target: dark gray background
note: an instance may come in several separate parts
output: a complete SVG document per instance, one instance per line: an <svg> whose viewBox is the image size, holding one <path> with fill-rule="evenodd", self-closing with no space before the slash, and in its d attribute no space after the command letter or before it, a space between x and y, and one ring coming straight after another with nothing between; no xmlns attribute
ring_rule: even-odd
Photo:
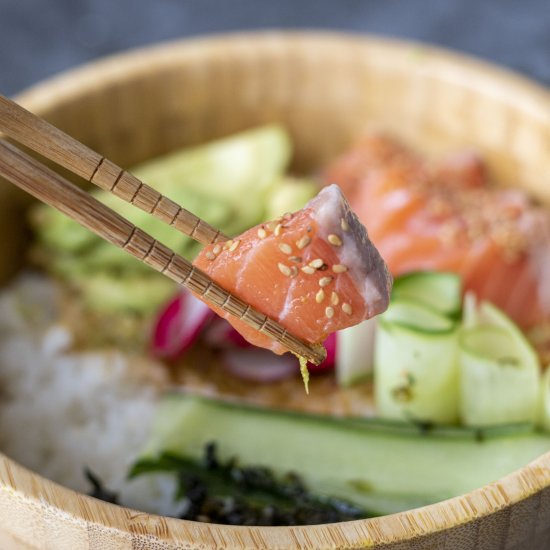
<svg viewBox="0 0 550 550"><path fill-rule="evenodd" d="M114 52L157 41L210 33L263 28L316 28L370 32L431 42L499 62L550 85L550 0L182 0L0 0L0 93L12 94L39 80L82 62Z"/></svg>

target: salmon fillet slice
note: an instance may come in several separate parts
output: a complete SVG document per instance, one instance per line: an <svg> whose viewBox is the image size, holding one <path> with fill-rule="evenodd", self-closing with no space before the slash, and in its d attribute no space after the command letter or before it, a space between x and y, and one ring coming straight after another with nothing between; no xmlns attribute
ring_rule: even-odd
<svg viewBox="0 0 550 550"><path fill-rule="evenodd" d="M483 162L477 154L467 151L457 153L436 164L430 163L394 139L381 135L371 135L365 137L329 165L323 176L327 183L336 182L341 185L359 219L367 226L371 240L382 254L393 276L416 270L454 271L462 276L464 289L472 291L480 298L489 300L506 312L524 329L550 321L550 293L547 282L550 278L550 216L547 211L533 204L523 191L492 187Z"/></svg>
<svg viewBox="0 0 550 550"><path fill-rule="evenodd" d="M325 188L300 211L286 214L281 218L252 228L236 238L225 243L206 246L194 261L194 265L206 272L213 280L257 309L277 321L295 335L312 344L323 342L330 333L356 324L383 312L388 306L392 283L392 279L384 261L370 240L364 227L350 208L339 188L334 185ZM251 343L281 354L289 350L218 308L212 308L221 316L225 318Z"/></svg>

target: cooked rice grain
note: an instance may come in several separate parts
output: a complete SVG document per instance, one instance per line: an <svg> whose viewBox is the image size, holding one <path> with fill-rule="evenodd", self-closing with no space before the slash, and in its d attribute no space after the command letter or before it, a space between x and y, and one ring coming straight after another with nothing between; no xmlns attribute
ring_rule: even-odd
<svg viewBox="0 0 550 550"><path fill-rule="evenodd" d="M25 275L0 294L0 449L9 457L50 479L78 491L88 492L90 487L84 476L85 465L97 474L107 487L120 493L123 504L143 510L169 515L177 515L178 511L173 502L174 481L164 476L153 476L129 482L125 479L128 469L147 440L157 401L167 382L163 368L153 361L140 357L129 357L115 351L71 351L72 337L69 327L59 324L57 306L58 292L54 283L42 277Z"/></svg>

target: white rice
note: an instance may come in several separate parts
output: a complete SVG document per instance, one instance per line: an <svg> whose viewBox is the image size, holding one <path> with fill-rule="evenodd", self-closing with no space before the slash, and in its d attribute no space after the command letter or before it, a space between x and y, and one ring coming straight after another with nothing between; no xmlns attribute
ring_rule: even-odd
<svg viewBox="0 0 550 550"><path fill-rule="evenodd" d="M0 449L12 459L54 481L81 492L89 492L91 488L84 475L84 468L88 467L102 480L107 488L119 492L122 504L146 511L169 515L178 515L178 507L173 502L175 480L170 476L154 475L128 482L126 478L129 466L134 462L147 439L158 399L166 383L162 367L152 360L136 357L128 357L114 351L98 352L75 352L70 350L73 338L69 327L59 324L57 307L58 295L55 284L43 277L23 276L0 295Z"/></svg>

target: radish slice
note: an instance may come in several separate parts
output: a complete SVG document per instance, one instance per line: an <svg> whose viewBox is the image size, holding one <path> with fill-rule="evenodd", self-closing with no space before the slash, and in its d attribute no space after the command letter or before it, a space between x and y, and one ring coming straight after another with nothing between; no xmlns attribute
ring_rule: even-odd
<svg viewBox="0 0 550 550"><path fill-rule="evenodd" d="M224 319L218 317L208 324L203 333L202 338L205 343L215 349L240 348L250 348L254 346L249 342Z"/></svg>
<svg viewBox="0 0 550 550"><path fill-rule="evenodd" d="M222 356L222 367L235 376L244 380L259 383L270 383L283 380L292 376L296 376L299 372L299 367L297 359L291 355L287 354L280 356L273 354L271 351L260 348L252 347L248 349L238 349L226 350Z"/></svg>
<svg viewBox="0 0 550 550"><path fill-rule="evenodd" d="M332 333L326 339L323 344L326 349L327 353L326 359L321 363L319 365L315 365L311 363L308 363L308 370L312 373L316 373L325 372L334 369L336 360L336 356L337 340L336 333Z"/></svg>
<svg viewBox="0 0 550 550"><path fill-rule="evenodd" d="M175 359L179 357L196 341L205 325L215 316L214 312L203 302L187 291L183 290L170 302L160 314L154 327L152 342L152 352L154 356L166 359Z"/></svg>
<svg viewBox="0 0 550 550"><path fill-rule="evenodd" d="M202 336L204 342L215 349L226 349L237 348L246 349L255 348L255 346L247 341L233 326L223 319L218 318L209 323ZM313 373L322 372L335 368L336 350L336 332L329 335L323 344L327 351L327 358L319 365L314 365L308 362L308 370Z"/></svg>

